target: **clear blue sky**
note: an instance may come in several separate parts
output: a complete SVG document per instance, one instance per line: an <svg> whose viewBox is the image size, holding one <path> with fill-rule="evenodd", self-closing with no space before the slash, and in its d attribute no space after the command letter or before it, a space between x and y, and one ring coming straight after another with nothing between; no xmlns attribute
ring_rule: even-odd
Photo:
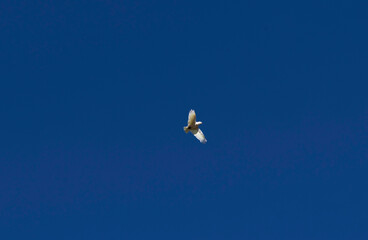
<svg viewBox="0 0 368 240"><path fill-rule="evenodd" d="M325 239L368 239L368 94L368 1L160 1L27 1L5 0L0 2L0 239ZM183 131L188 111L194 108L209 143L204 145Z"/></svg>

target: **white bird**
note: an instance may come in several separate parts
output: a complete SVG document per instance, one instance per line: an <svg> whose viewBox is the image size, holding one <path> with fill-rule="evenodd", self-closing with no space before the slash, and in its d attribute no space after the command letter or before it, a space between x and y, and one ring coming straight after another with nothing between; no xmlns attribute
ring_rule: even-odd
<svg viewBox="0 0 368 240"><path fill-rule="evenodd" d="M199 130L199 125L203 124L201 123L203 122L196 122L196 115L194 110L190 110L188 118L188 126L184 127L184 129L185 133L192 132L193 135L203 144L207 142L207 141L204 135L200 129Z"/></svg>

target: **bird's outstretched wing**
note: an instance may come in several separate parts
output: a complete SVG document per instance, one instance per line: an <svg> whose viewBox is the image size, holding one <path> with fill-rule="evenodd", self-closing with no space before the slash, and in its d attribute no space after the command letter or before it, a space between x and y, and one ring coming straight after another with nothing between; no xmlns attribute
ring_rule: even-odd
<svg viewBox="0 0 368 240"><path fill-rule="evenodd" d="M194 110L190 110L188 117L188 126L195 126L196 120L196 115Z"/></svg>
<svg viewBox="0 0 368 240"><path fill-rule="evenodd" d="M202 143L206 143L207 141L203 133L200 129L196 129L198 130L193 130L191 131L196 138Z"/></svg>

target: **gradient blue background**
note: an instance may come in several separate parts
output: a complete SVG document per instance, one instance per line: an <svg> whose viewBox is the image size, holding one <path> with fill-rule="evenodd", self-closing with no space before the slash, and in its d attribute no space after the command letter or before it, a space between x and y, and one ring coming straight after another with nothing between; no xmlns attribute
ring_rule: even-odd
<svg viewBox="0 0 368 240"><path fill-rule="evenodd" d="M2 0L0 7L0 239L368 239L368 95L368 3L364 1L198 1L30 1ZM202 129L209 141L203 146L192 136L183 132L188 112L192 108L196 110L198 119L204 122Z"/></svg>

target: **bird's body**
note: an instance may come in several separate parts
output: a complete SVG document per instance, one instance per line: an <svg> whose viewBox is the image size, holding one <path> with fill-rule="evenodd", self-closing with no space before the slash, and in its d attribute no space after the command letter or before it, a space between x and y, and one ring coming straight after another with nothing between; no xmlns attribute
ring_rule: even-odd
<svg viewBox="0 0 368 240"><path fill-rule="evenodd" d="M207 141L203 133L199 128L199 126L200 124L201 126L202 122L196 122L196 115L194 110L190 110L188 118L188 124L185 128L184 126L184 130L187 134L189 131L202 143L206 143Z"/></svg>

